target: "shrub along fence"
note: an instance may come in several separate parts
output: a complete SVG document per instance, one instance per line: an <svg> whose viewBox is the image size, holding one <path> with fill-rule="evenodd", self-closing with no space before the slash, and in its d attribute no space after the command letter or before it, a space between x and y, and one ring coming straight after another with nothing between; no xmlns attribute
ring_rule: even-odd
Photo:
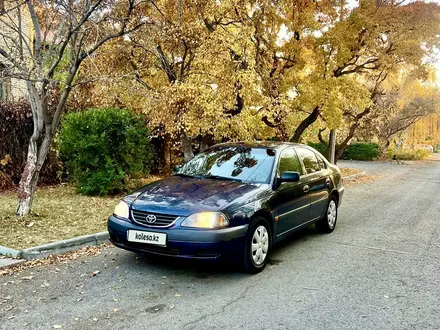
<svg viewBox="0 0 440 330"><path fill-rule="evenodd" d="M357 142L359 143L354 143L349 146L344 152L341 158L348 160L364 160L369 161L377 159L381 155L380 146L376 143L365 143Z"/></svg>
<svg viewBox="0 0 440 330"><path fill-rule="evenodd" d="M18 184L26 161L29 140L33 131L33 124L32 113L29 105L26 101L18 102L4 102L0 101L0 189L12 188L14 185ZM62 167L55 148L51 149L40 174L40 182L44 184L52 184L59 183L61 176Z"/></svg>
<svg viewBox="0 0 440 330"><path fill-rule="evenodd" d="M387 155L390 159L405 160L422 160L428 158L428 157L433 154L429 151L425 149L418 149L414 150L408 149L399 149L395 150L391 148L387 150Z"/></svg>
<svg viewBox="0 0 440 330"><path fill-rule="evenodd" d="M376 143L371 143L357 142L348 146L342 155L340 159L349 160L360 160L369 161L377 159L381 154L379 145ZM318 151L324 154L327 147L327 145L322 143L308 143L308 145L314 148Z"/></svg>
<svg viewBox="0 0 440 330"><path fill-rule="evenodd" d="M68 114L63 121L59 144L61 157L67 167L70 180L75 184L79 192L90 195L99 195L116 194L131 188L126 185L131 179L135 179L148 174L153 157L148 130L144 118L133 114L126 110L114 109L92 109L86 111Z"/></svg>

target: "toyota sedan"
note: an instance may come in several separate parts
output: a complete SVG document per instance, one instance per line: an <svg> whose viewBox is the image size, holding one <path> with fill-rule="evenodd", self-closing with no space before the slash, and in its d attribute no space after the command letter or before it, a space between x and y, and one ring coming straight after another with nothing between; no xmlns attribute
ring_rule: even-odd
<svg viewBox="0 0 440 330"><path fill-rule="evenodd" d="M234 258L239 260L246 272L255 273L265 268L272 246L298 230L313 223L320 232L331 233L335 228L344 190L341 173L337 166L331 164L318 152L312 148L301 144L267 142L219 143L199 154L176 170L173 176L147 185L127 196L117 205L112 216L108 217L108 230L112 244L127 250L180 258L205 259Z"/></svg>

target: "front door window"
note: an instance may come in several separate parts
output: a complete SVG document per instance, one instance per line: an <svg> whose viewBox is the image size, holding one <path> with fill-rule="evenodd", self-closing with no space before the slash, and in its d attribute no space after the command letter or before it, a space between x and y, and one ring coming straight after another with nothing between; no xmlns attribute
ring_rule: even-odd
<svg viewBox="0 0 440 330"><path fill-rule="evenodd" d="M289 148L289 149L283 151L280 157L279 165L278 170L278 176L280 176L286 171L298 172L300 175L304 173L303 172L301 164L299 159L298 156L293 148Z"/></svg>

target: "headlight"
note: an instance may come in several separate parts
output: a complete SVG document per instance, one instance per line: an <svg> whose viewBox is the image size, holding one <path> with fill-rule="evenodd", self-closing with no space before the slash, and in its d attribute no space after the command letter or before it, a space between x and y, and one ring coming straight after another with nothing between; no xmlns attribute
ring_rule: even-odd
<svg viewBox="0 0 440 330"><path fill-rule="evenodd" d="M129 207L127 203L123 201L120 201L118 205L115 207L114 211L114 215L121 218L128 219L129 217Z"/></svg>
<svg viewBox="0 0 440 330"><path fill-rule="evenodd" d="M186 227L203 228L207 228L214 229L227 227L229 225L229 221L227 217L223 213L217 212L203 212L199 213L193 214L188 217L182 222L181 226Z"/></svg>

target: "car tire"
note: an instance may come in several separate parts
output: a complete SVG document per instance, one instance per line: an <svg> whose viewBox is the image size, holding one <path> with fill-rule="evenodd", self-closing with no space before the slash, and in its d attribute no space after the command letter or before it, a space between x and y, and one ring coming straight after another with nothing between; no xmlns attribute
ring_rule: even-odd
<svg viewBox="0 0 440 330"><path fill-rule="evenodd" d="M244 251L243 264L244 271L251 274L255 274L261 272L265 268L272 245L272 233L268 221L262 217L256 217L252 222L247 233Z"/></svg>
<svg viewBox="0 0 440 330"><path fill-rule="evenodd" d="M338 205L337 200L335 196L331 195L324 215L322 219L315 223L316 228L320 231L326 233L330 233L334 230L336 226L338 213L338 208L337 210Z"/></svg>

